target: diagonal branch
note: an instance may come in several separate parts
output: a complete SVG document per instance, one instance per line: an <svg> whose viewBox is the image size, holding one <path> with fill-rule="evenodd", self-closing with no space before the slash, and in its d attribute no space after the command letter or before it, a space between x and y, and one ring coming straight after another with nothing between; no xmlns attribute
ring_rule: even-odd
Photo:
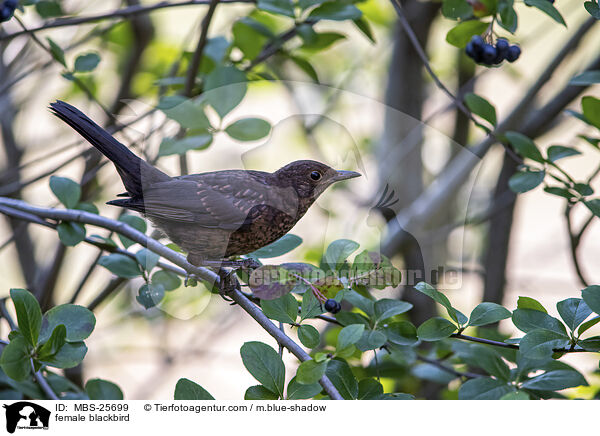
<svg viewBox="0 0 600 436"><path fill-rule="evenodd" d="M217 274L208 269L190 264L183 255L172 250L123 222L110 219L91 213L78 210L45 208L33 206L23 201L8 198L0 196L0 206L10 209L15 209L45 219L72 221L104 228L118 233L144 246L180 267L188 273L219 286L220 280ZM234 283L234 287L223 291L229 296L244 310L253 318L280 344L286 348L301 361L311 360L310 356L297 344L283 332L255 305L239 290L239 283ZM333 399L338 400L343 399L328 377L324 376L319 381L325 392Z"/></svg>

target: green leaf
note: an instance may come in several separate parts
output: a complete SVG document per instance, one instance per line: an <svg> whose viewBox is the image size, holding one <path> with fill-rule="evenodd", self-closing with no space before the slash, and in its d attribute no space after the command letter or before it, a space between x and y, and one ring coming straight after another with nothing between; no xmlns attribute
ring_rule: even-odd
<svg viewBox="0 0 600 436"><path fill-rule="evenodd" d="M66 327L61 324L54 328L50 337L40 348L37 354L40 360L44 360L51 357L55 355L66 342Z"/></svg>
<svg viewBox="0 0 600 436"><path fill-rule="evenodd" d="M262 309L265 315L272 319L289 324L294 324L298 313L298 302L292 295L288 293L274 300L261 300L260 303Z"/></svg>
<svg viewBox="0 0 600 436"><path fill-rule="evenodd" d="M67 208L74 208L79 202L81 195L81 188L79 184L70 179L56 176L50 176L50 188L59 201Z"/></svg>
<svg viewBox="0 0 600 436"><path fill-rule="evenodd" d="M341 2L332 1L334 2L327 2L312 10L309 15L309 18L320 20L320 19L327 20L343 21L346 20L353 20L361 18L362 12L354 5Z"/></svg>
<svg viewBox="0 0 600 436"><path fill-rule="evenodd" d="M85 390L90 400L123 400L124 398L123 393L118 385L109 381L97 378L86 381Z"/></svg>
<svg viewBox="0 0 600 436"><path fill-rule="evenodd" d="M544 186L544 191L550 194L558 196L569 199L574 197L574 195L567 189L558 187L554 187L546 186L545 188Z"/></svg>
<svg viewBox="0 0 600 436"><path fill-rule="evenodd" d="M314 52L325 50L337 42L346 39L346 36L335 32L321 32L319 33L313 33L312 38L308 39L304 39L304 43L301 48L305 51Z"/></svg>
<svg viewBox="0 0 600 436"><path fill-rule="evenodd" d="M588 1L584 2L584 6L587 11L588 11L590 15L598 20L600 20L600 7L597 1L593 0L595 1Z"/></svg>
<svg viewBox="0 0 600 436"><path fill-rule="evenodd" d="M510 370L508 366L497 351L490 347L478 344L471 344L457 341L452 344L452 351L459 357L461 361L471 366L483 369L489 374L499 379L506 381L510 381Z"/></svg>
<svg viewBox="0 0 600 436"><path fill-rule="evenodd" d="M293 18L295 17L293 4L291 0L257 0L257 8L265 11L280 15L284 15Z"/></svg>
<svg viewBox="0 0 600 436"><path fill-rule="evenodd" d="M577 331L578 335L579 336L589 329L595 325L600 322L600 315L596 317L591 319L581 324Z"/></svg>
<svg viewBox="0 0 600 436"><path fill-rule="evenodd" d="M287 396L288 400L292 400L309 399L314 397L322 391L322 387L319 383L307 384L302 384L298 382L295 376L288 385L287 390Z"/></svg>
<svg viewBox="0 0 600 436"><path fill-rule="evenodd" d="M42 324L42 315L39 303L32 293L24 289L10 289L10 296L15 307L19 329L26 341L32 346L36 347Z"/></svg>
<svg viewBox="0 0 600 436"><path fill-rule="evenodd" d="M317 362L314 360L308 360L301 363L298 368L297 373L295 378L299 384L306 385L311 385L317 383L324 374L328 365L328 361Z"/></svg>
<svg viewBox="0 0 600 436"><path fill-rule="evenodd" d="M47 365L62 369L75 367L81 363L87 352L87 348L84 342L66 342L60 349L57 354L47 359L39 361L47 364Z"/></svg>
<svg viewBox="0 0 600 436"><path fill-rule="evenodd" d="M291 275L289 271L280 266L272 265L265 265L253 270L250 276L248 284L254 295L262 300L275 300L290 292L296 284L297 278Z"/></svg>
<svg viewBox="0 0 600 436"><path fill-rule="evenodd" d="M596 313L600 315L600 285L593 285L589 286L582 290L582 297L585 302L590 309Z"/></svg>
<svg viewBox="0 0 600 436"><path fill-rule="evenodd" d="M160 303L164 297L165 293L164 287L161 284L152 283L148 284L145 284L140 287L138 291L138 295L136 296L136 300L147 309L154 307Z"/></svg>
<svg viewBox="0 0 600 436"><path fill-rule="evenodd" d="M554 146L550 146L547 151L548 155L548 159L550 162L554 162L559 159L566 157L582 154L579 151L571 147L568 147L556 145Z"/></svg>
<svg viewBox="0 0 600 436"><path fill-rule="evenodd" d="M527 389L556 391L573 387L584 386L588 386L588 384L583 376L579 372L570 370L557 370L553 371L549 371L525 381L522 385L522 387Z"/></svg>
<svg viewBox="0 0 600 436"><path fill-rule="evenodd" d="M247 81L245 73L232 66L221 66L214 69L211 73L207 75L204 86L204 94L206 99L219 115L222 118L237 106L243 99L247 90Z"/></svg>
<svg viewBox="0 0 600 436"><path fill-rule="evenodd" d="M147 229L147 225L144 219L138 216L125 214L121 216L118 220L125 223L130 226L144 234ZM125 248L128 248L136 243L120 234L118 234L119 239Z"/></svg>
<svg viewBox="0 0 600 436"><path fill-rule="evenodd" d="M361 18L353 20L354 23L359 30L374 44L376 44L376 40L374 34L368 21L363 17L361 17Z"/></svg>
<svg viewBox="0 0 600 436"><path fill-rule="evenodd" d="M582 299L576 298L568 298L557 303L557 308L560 315L570 330L574 332L577 327L593 312Z"/></svg>
<svg viewBox="0 0 600 436"><path fill-rule="evenodd" d="M342 329L338 335L337 339L336 350L340 351L358 342L364 333L365 327L363 324L354 324L346 326Z"/></svg>
<svg viewBox="0 0 600 436"><path fill-rule="evenodd" d="M545 171L531 171L528 170L524 171L520 171L514 174L509 180L509 186L512 191L518 193L524 193L529 191L535 188L542 183L545 177Z"/></svg>
<svg viewBox="0 0 600 436"><path fill-rule="evenodd" d="M413 345L418 341L417 334L417 330L414 325L410 322L406 321L402 321L398 322L395 322L388 325L383 328L388 340L393 343L399 345L404 345L408 346Z"/></svg>
<svg viewBox="0 0 600 436"><path fill-rule="evenodd" d="M582 98L582 108L584 117L594 126L600 130L600 99L591 96L587 96Z"/></svg>
<svg viewBox="0 0 600 436"><path fill-rule="evenodd" d="M91 72L97 67L100 62L101 58L97 53L89 53L82 55L78 56L75 61L74 68L75 72Z"/></svg>
<svg viewBox="0 0 600 436"><path fill-rule="evenodd" d="M424 282L419 282L414 287L417 291L421 292L428 296L438 303L445 307L451 319L458 323L463 324L467 322L466 320L459 319L458 311L454 308L452 306L449 300L445 295L434 288L430 285Z"/></svg>
<svg viewBox="0 0 600 436"><path fill-rule="evenodd" d="M528 394L522 391L514 391L506 394L501 397L500 400L530 400L530 398Z"/></svg>
<svg viewBox="0 0 600 436"><path fill-rule="evenodd" d="M327 248L324 258L324 262L331 270L335 271L339 269L348 256L358 249L360 245L354 241L346 239L340 239L332 242Z"/></svg>
<svg viewBox="0 0 600 436"><path fill-rule="evenodd" d="M177 383L175 389L174 396L174 400L214 400L214 397L200 385L186 378L180 378Z"/></svg>
<svg viewBox="0 0 600 436"><path fill-rule="evenodd" d="M23 336L18 336L12 340L9 344L5 346L0 357L0 366L6 375L12 379L18 381L25 380L29 375L31 371L30 356L28 346Z"/></svg>
<svg viewBox="0 0 600 436"><path fill-rule="evenodd" d="M386 335L382 331L374 330L365 330L360 339L356 344L356 346L359 350L364 351L377 349L384 345L387 340Z"/></svg>
<svg viewBox="0 0 600 436"><path fill-rule="evenodd" d="M596 198L598 199L587 200L589 201L584 201L584 203L589 210L597 217L600 217L600 199Z"/></svg>
<svg viewBox="0 0 600 436"><path fill-rule="evenodd" d="M314 327L310 325L300 325L298 328L298 335L299 339L303 345L309 348L314 348L318 346L320 342L320 335L318 330Z"/></svg>
<svg viewBox="0 0 600 436"><path fill-rule="evenodd" d="M535 144L531 139L526 136L522 134L517 132L510 131L505 134L507 139L517 152L522 156L533 160L541 163L546 162L539 150Z"/></svg>
<svg viewBox="0 0 600 436"><path fill-rule="evenodd" d="M66 340L70 342L76 342L84 340L90 336L95 327L96 321L94 314L87 308L79 305L69 304L62 304L51 309L44 314L40 336L40 342L46 341L50 336L56 327L60 325L64 325L66 329Z"/></svg>
<svg viewBox="0 0 600 436"><path fill-rule="evenodd" d="M225 128L225 132L234 139L241 141L256 141L268 135L271 130L271 126L270 123L263 119L257 118L244 118L234 122Z"/></svg>
<svg viewBox="0 0 600 436"><path fill-rule="evenodd" d="M62 244L66 246L74 246L78 244L84 240L86 236L86 229L84 225L76 222L67 221L61 223L57 226L57 230L59 238Z"/></svg>
<svg viewBox="0 0 600 436"><path fill-rule="evenodd" d="M446 338L456 331L457 327L455 324L446 319L438 317L434 317L427 320L418 327L417 332L418 338L425 341L435 341Z"/></svg>
<svg viewBox="0 0 600 436"><path fill-rule="evenodd" d="M479 378L471 379L461 385L458 394L459 400L496 400L501 398L515 389L503 381L487 377L481 377Z"/></svg>
<svg viewBox="0 0 600 436"><path fill-rule="evenodd" d="M547 314L547 310L543 307L543 305L536 300L530 297L520 296L518 297L517 308L520 309L530 309L540 311Z"/></svg>
<svg viewBox="0 0 600 436"><path fill-rule="evenodd" d="M564 25L566 28L566 24L562 16L558 10L554 6L550 1L546 0L525 0L526 5L535 7L542 11L548 15L554 20L560 24Z"/></svg>
<svg viewBox="0 0 600 436"><path fill-rule="evenodd" d="M303 295L300 314L301 316L301 320L304 321L305 319L312 318L323 313L324 311L322 306L315 296L311 290L307 290Z"/></svg>
<svg viewBox="0 0 600 436"><path fill-rule="evenodd" d="M242 51L247 59L251 60L257 57L270 37L269 30L260 23L248 17L243 17L243 18L235 22L232 28L233 40L234 45ZM265 36L265 30L267 34Z"/></svg>
<svg viewBox="0 0 600 436"><path fill-rule="evenodd" d="M210 123L204 111L204 101L197 99L196 100L183 97L184 96L168 96L162 97L157 108L161 110L167 117L175 121L185 128L196 130L204 130L211 127Z"/></svg>
<svg viewBox="0 0 600 436"><path fill-rule="evenodd" d="M302 242L302 238L298 236L291 234L287 234L274 242L259 249L249 254L249 256L259 258L272 258L281 256L293 250L299 246Z"/></svg>
<svg viewBox="0 0 600 436"><path fill-rule="evenodd" d="M357 399L362 400L373 400L380 399L383 394L383 386L376 380L369 378L367 378L360 381L358 385L358 394Z"/></svg>
<svg viewBox="0 0 600 436"><path fill-rule="evenodd" d="M511 312L502 306L495 303L488 302L484 302L477 305L470 315L469 326L481 326L498 322L499 321L511 317Z"/></svg>
<svg viewBox="0 0 600 436"><path fill-rule="evenodd" d="M467 93L464 98L466 104L470 111L487 121L494 126L495 126L497 122L496 113L495 107L489 103L486 99L476 94L472 93Z"/></svg>
<svg viewBox="0 0 600 436"><path fill-rule="evenodd" d="M140 276L141 274L140 268L136 261L127 256L118 253L114 253L109 255L101 257L98 262L98 264L106 268L111 272L119 277L130 279Z"/></svg>
<svg viewBox="0 0 600 436"><path fill-rule="evenodd" d="M309 61L301 57L291 55L287 57L293 62L312 79L315 83L319 83L319 78L317 73L315 69Z"/></svg>
<svg viewBox="0 0 600 436"><path fill-rule="evenodd" d="M244 400L276 400L280 397L275 393L261 385L256 385L248 388L244 395Z"/></svg>
<svg viewBox="0 0 600 436"><path fill-rule="evenodd" d="M465 0L444 0L442 6L442 14L446 17L452 19L462 19L469 18L473 13L473 7Z"/></svg>
<svg viewBox="0 0 600 436"><path fill-rule="evenodd" d="M196 134L179 139L171 137L167 137L162 140L159 148L158 155L159 157L173 155L181 155L186 153L191 150L202 150L207 148L212 143L213 137L210 133L206 132L207 133Z"/></svg>
<svg viewBox="0 0 600 436"><path fill-rule="evenodd" d="M277 393L279 397L283 397L284 384L285 378L285 368L282 359L274 349L263 343L254 341L244 343L240 350L243 363L246 368L254 378L271 391Z"/></svg>
<svg viewBox="0 0 600 436"><path fill-rule="evenodd" d="M160 256L152 251L145 248L140 249L135 255L137 261L140 266L146 271L150 272L158 263Z"/></svg>
<svg viewBox="0 0 600 436"><path fill-rule="evenodd" d="M378 300L374 303L374 307L375 321L378 322L382 321L396 315L404 313L412 309L413 305L407 302L399 300L383 298Z"/></svg>
<svg viewBox="0 0 600 436"><path fill-rule="evenodd" d="M596 352L600 351L600 336L592 336L594 337L587 338L578 342L578 345L582 347L584 349L588 351Z"/></svg>
<svg viewBox="0 0 600 436"><path fill-rule="evenodd" d="M547 359L552 355L553 349L565 347L569 344L569 339L567 335L550 330L541 328L529 331L522 339L519 344L520 351L525 358L534 360Z"/></svg>
<svg viewBox="0 0 600 436"><path fill-rule="evenodd" d="M46 40L48 41L50 50L52 57L66 68L66 63L64 55L64 52L60 46L54 42L51 38L47 37Z"/></svg>
<svg viewBox="0 0 600 436"><path fill-rule="evenodd" d="M560 320L540 311L532 309L516 309L513 313L512 320L516 327L520 330L526 333L539 328L550 330L563 335L567 334L565 326Z"/></svg>
<svg viewBox="0 0 600 436"><path fill-rule="evenodd" d="M340 394L344 399L349 400L356 399L358 395L358 383L352 372L352 371L348 364L344 361L334 359L334 360L329 361L325 373L337 389Z"/></svg>
<svg viewBox="0 0 600 436"><path fill-rule="evenodd" d="M344 299L367 314L369 317L374 316L374 301L368 298L367 298L353 290L351 290L345 294Z"/></svg>
<svg viewBox="0 0 600 436"><path fill-rule="evenodd" d="M181 286L181 280L178 275L170 271L164 270L157 270L152 276L150 281L154 284L158 284L162 285L165 291L171 291L176 289Z"/></svg>
<svg viewBox="0 0 600 436"><path fill-rule="evenodd" d="M482 22L478 20L469 20L467 21L462 21L448 32L446 36L446 41L451 44L459 48L464 48L471 38L475 35L480 35L487 30L488 23Z"/></svg>

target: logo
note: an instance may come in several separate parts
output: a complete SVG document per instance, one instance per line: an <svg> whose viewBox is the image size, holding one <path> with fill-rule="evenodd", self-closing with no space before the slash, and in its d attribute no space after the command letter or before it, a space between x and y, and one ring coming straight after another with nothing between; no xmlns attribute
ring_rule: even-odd
<svg viewBox="0 0 600 436"><path fill-rule="evenodd" d="M51 412L43 407L31 402L23 401L4 406L6 415L6 428L9 433L14 433L15 429L48 429L49 421Z"/></svg>

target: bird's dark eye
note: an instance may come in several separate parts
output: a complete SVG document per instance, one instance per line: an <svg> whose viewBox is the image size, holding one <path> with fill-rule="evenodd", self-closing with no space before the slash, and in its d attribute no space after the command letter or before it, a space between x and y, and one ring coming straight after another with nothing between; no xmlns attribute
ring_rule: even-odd
<svg viewBox="0 0 600 436"><path fill-rule="evenodd" d="M311 172L310 176L312 180L317 181L321 178L321 174L317 171L312 171L314 172Z"/></svg>

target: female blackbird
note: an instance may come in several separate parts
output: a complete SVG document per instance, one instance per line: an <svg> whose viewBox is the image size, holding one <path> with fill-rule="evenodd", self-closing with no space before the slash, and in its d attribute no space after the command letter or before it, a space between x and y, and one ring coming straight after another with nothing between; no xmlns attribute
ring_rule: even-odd
<svg viewBox="0 0 600 436"><path fill-rule="evenodd" d="M55 115L67 123L110 160L114 163L127 192L118 196L128 197L107 203L140 212L148 218L174 242L188 253L188 260L195 265L219 266L224 258L249 253L275 241L288 232L304 214L322 192L334 182L361 176L353 171L337 171L322 163L309 160L295 161L272 173L248 170L226 170L174 177L169 176L140 158L75 107L58 100L50 106Z"/></svg>

